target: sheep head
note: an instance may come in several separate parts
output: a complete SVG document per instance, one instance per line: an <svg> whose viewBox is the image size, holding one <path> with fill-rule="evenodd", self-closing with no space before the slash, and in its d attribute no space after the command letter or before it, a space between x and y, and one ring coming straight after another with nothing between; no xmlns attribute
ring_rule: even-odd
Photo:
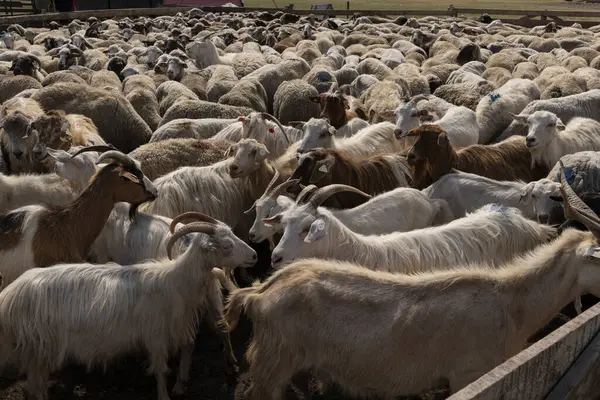
<svg viewBox="0 0 600 400"><path fill-rule="evenodd" d="M187 64L183 61L177 57L170 57L167 63L167 68L166 73L167 77L172 80L180 82L184 75L184 69L188 68Z"/></svg>
<svg viewBox="0 0 600 400"><path fill-rule="evenodd" d="M320 205L336 193L347 191L357 193L367 198L371 196L351 186L336 184L316 189L311 196L300 196L296 203L284 211L270 218L264 219L263 222L270 225L281 224L283 228L283 234L280 241L273 251L272 256L272 268L278 268L299 258L318 257L326 256L329 245L327 238L332 234L331 227L331 214L327 211L319 209Z"/></svg>
<svg viewBox="0 0 600 400"><path fill-rule="evenodd" d="M264 144L260 143L253 139L246 139L241 140L237 143L229 147L226 154L230 157L234 157L229 166L229 173L232 178L238 178L248 176L250 175L259 169L267 159L269 152Z"/></svg>
<svg viewBox="0 0 600 400"><path fill-rule="evenodd" d="M72 127L66 118L66 114L61 110L49 110L46 114L39 117L30 124L28 135L32 135L35 143L33 147L33 155L36 160L40 161L46 157L46 148L67 150L71 147L72 141L71 131Z"/></svg>
<svg viewBox="0 0 600 400"><path fill-rule="evenodd" d="M7 150L17 159L21 159L26 156L29 156L32 146L32 142L31 138L27 136L30 124L32 121L31 117L17 110L5 116L0 119L0 126L3 130L2 141Z"/></svg>

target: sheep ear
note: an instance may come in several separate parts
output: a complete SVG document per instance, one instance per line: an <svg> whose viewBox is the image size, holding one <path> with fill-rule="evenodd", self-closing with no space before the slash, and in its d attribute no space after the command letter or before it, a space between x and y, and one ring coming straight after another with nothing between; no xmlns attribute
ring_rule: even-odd
<svg viewBox="0 0 600 400"><path fill-rule="evenodd" d="M10 69L9 67L9 71L13 71L16 65L16 61L15 59L12 63Z"/></svg>
<svg viewBox="0 0 600 400"><path fill-rule="evenodd" d="M522 190L520 193L519 203L524 203L531 193L531 189L530 185L526 185Z"/></svg>
<svg viewBox="0 0 600 400"><path fill-rule="evenodd" d="M226 159L232 157L235 155L235 145L231 145L224 153L225 160Z"/></svg>
<svg viewBox="0 0 600 400"><path fill-rule="evenodd" d="M323 218L319 218L314 221L311 225L308 233L304 239L304 243L312 243L322 239L327 235L327 223Z"/></svg>
<svg viewBox="0 0 600 400"><path fill-rule="evenodd" d="M566 128L562 120L558 119L557 118L556 127L558 131L562 131Z"/></svg>
<svg viewBox="0 0 600 400"><path fill-rule="evenodd" d="M446 134L443 133L439 135L437 141L438 146L443 147L448 145L449 141L449 140Z"/></svg>
<svg viewBox="0 0 600 400"><path fill-rule="evenodd" d="M334 157L329 156L323 160L317 162L309 179L309 183L314 183L320 180L325 176L330 173L331 169L335 162Z"/></svg>
<svg viewBox="0 0 600 400"><path fill-rule="evenodd" d="M310 96L309 99L312 102L316 103L320 103L321 99L321 97L319 96Z"/></svg>

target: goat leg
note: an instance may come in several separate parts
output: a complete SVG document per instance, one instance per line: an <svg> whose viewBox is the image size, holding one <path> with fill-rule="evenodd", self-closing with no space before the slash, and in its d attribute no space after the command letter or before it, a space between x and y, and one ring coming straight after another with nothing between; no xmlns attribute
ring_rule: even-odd
<svg viewBox="0 0 600 400"><path fill-rule="evenodd" d="M237 375L239 370L237 366L237 360L235 357L231 343L229 333L224 331L223 323L224 319L222 309L213 303L209 307L207 315L208 319L208 324L211 329L222 341L224 348L224 354L226 365L226 371L228 375Z"/></svg>
<svg viewBox="0 0 600 400"><path fill-rule="evenodd" d="M172 390L173 394L178 395L182 395L185 393L188 380L189 380L189 375L194 347L194 343L192 343L182 347L180 357L180 363L175 385Z"/></svg>

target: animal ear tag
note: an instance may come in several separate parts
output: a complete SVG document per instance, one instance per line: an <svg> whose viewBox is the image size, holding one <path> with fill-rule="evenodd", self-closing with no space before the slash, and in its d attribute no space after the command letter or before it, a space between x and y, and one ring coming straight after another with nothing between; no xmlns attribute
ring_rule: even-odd
<svg viewBox="0 0 600 400"><path fill-rule="evenodd" d="M269 128L269 133L274 134L275 133L275 129L273 128Z"/></svg>
<svg viewBox="0 0 600 400"><path fill-rule="evenodd" d="M593 245L591 246L590 246L586 254L586 257L591 258L600 259L600 247Z"/></svg>
<svg viewBox="0 0 600 400"><path fill-rule="evenodd" d="M308 233L304 239L304 243L312 243L316 241L321 239L327 235L327 231L325 229L325 223L322 219L318 219L312 223Z"/></svg>
<svg viewBox="0 0 600 400"><path fill-rule="evenodd" d="M325 164L321 166L318 170L320 172L324 173L328 173L328 169L326 165Z"/></svg>

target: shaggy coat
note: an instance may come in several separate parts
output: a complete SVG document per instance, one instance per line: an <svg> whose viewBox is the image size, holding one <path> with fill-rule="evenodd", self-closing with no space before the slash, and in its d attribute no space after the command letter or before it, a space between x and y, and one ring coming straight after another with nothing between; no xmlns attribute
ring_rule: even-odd
<svg viewBox="0 0 600 400"><path fill-rule="evenodd" d="M448 382L453 394L522 350L528 338L549 321L568 303L583 292L598 294L598 260L586 257L589 247L598 245L590 233L571 230L552 243L544 246L500 269L494 270L485 265L410 275L371 271L354 264L316 259L301 260L276 272L267 280L252 287L233 291L226 309L226 319L231 330L235 328L243 311L252 320L254 333L246 355L250 366L249 373L253 383L243 397L248 400L280 400L286 386L294 375L302 371L312 371L336 383L354 397L380 396L386 398L414 395ZM424 337L428 338L428 346L419 346ZM456 341L457 336L470 339Z"/></svg>
<svg viewBox="0 0 600 400"><path fill-rule="evenodd" d="M525 137L515 137L493 145L473 145L456 151L450 144L445 132L441 127L434 125L423 125L411 131L410 136L416 136L417 140L407 156L408 160L412 167L412 173L414 178L413 187L422 189L430 185L453 169L476 174L497 180L521 180L528 182L540 179L546 176L548 172L548 167L537 167L531 168L531 155L525 144Z"/></svg>
<svg viewBox="0 0 600 400"><path fill-rule="evenodd" d="M409 186L412 180L410 170L405 157L399 154L390 154L374 156L366 159L359 159L351 157L340 151L332 149L314 149L300 157L299 165L293 173L290 179L299 179L303 185L315 184L318 188L332 184L345 184L356 188L370 195L375 195L401 187ZM367 201L364 197L355 193L338 193L330 198L329 206L336 206L342 208L349 208L357 206Z"/></svg>

